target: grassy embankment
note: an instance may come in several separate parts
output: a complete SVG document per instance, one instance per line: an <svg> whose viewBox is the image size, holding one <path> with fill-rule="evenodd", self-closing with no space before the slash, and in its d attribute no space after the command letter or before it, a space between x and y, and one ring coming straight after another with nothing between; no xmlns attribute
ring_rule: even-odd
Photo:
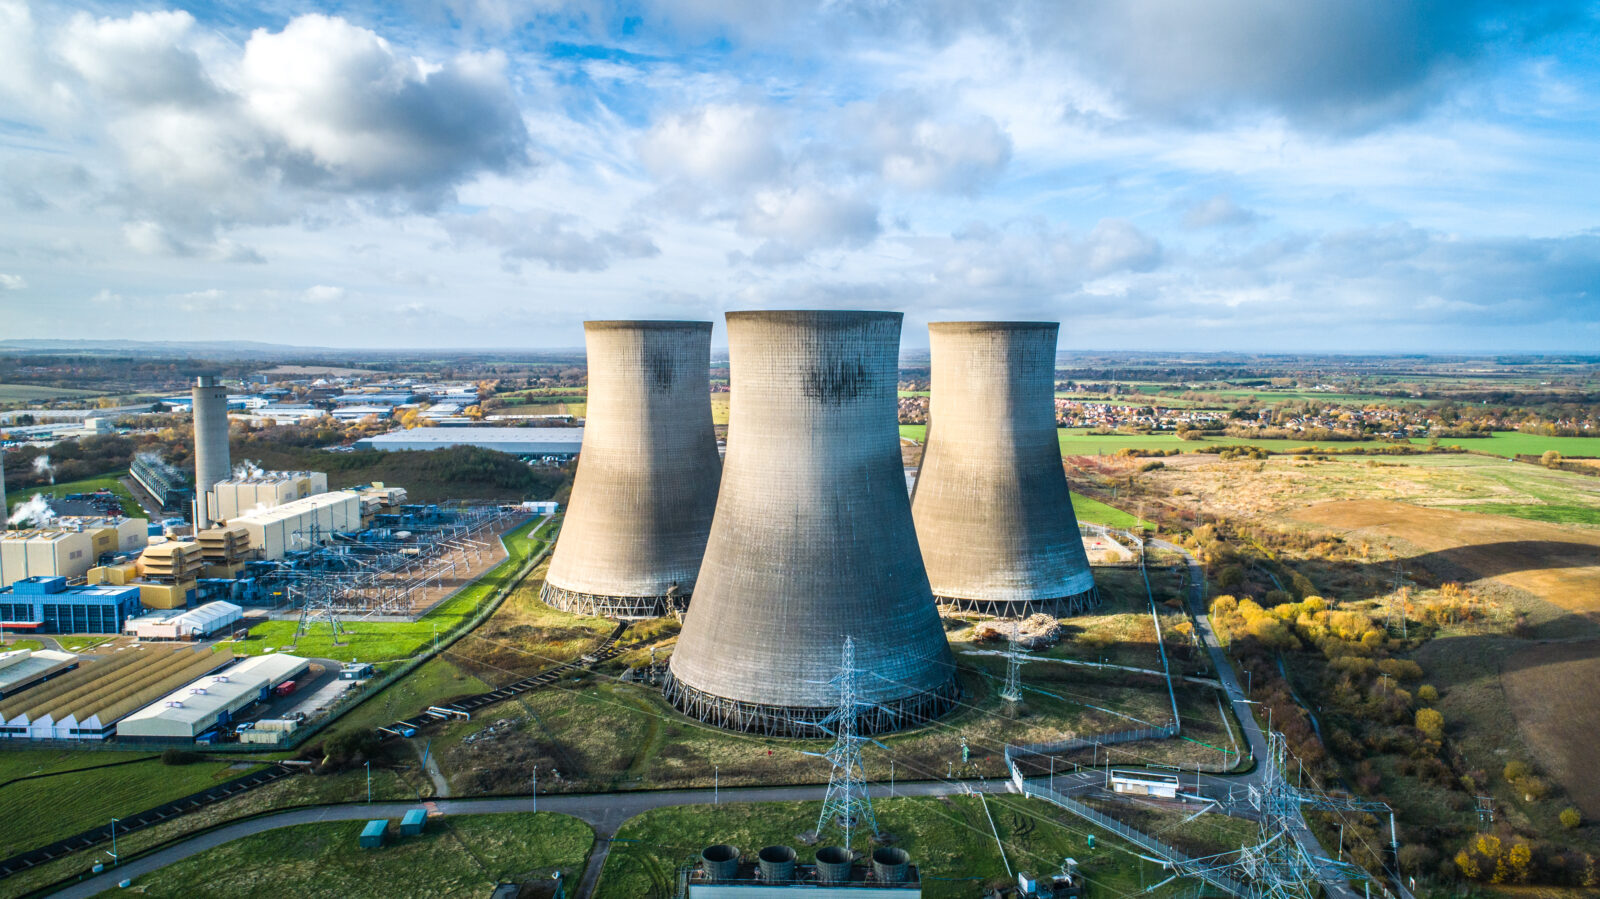
<svg viewBox="0 0 1600 899"><path fill-rule="evenodd" d="M552 813L457 816L431 819L422 835L399 836L398 821L393 821L386 846L376 850L360 849L357 839L365 822L357 821L300 825L279 829L233 841L137 879L134 889L148 896L196 899L259 895L267 883L273 895L357 899L362 897L488 895L497 883L549 881L558 870L569 884L576 884L595 839L589 826L576 818ZM123 891L112 889L104 895L123 895Z"/></svg>
<svg viewBox="0 0 1600 899"><path fill-rule="evenodd" d="M296 654L315 657L378 662L406 659L414 655L433 640L435 633L443 636L472 616L481 602L516 574L527 559L542 548L552 528L548 523L535 534L536 521L522 525L504 536L510 556L474 583L414 622L342 621L344 645L333 646L333 637L326 625L313 627L312 632L301 637L295 649ZM249 655L287 649L293 640L298 622L276 620L257 625L245 640L232 644L235 651Z"/></svg>
<svg viewBox="0 0 1600 899"><path fill-rule="evenodd" d="M59 399L67 399L102 395L100 391L48 387L25 384L0 384L0 404L31 402Z"/></svg>
<svg viewBox="0 0 1600 899"><path fill-rule="evenodd" d="M0 781L36 774L51 774L0 786L0 847L0 857L6 857L106 823L112 816L133 813L185 796L246 773L255 764L246 762L243 769L234 769L231 762L203 762L169 767L154 758L114 767L93 767L126 760L130 757L120 753L25 750L0 752Z"/></svg>
<svg viewBox="0 0 1600 899"><path fill-rule="evenodd" d="M986 884L1008 882L1007 868L1038 874L1055 873L1064 858L1075 858L1090 881L1090 895L1129 895L1164 879L1160 866L1143 860L1099 832L1094 850L1087 846L1088 826L1041 801L1006 795L987 797L988 815L981 800L970 796L884 799L874 802L874 812L881 829L894 835L895 845L906 850L922 878L922 894L930 899L977 896ZM630 820L619 831L596 891L599 899L666 899L674 895L676 869L709 845L727 842L752 858L761 847L777 844L795 847L801 863L811 862L814 849L798 844L796 835L815 829L821 804L814 802L771 803L693 806L656 810ZM1192 884L1176 881L1150 894L1173 897L1192 888ZM856 850L871 849L857 836ZM996 835L1007 856L1002 861Z"/></svg>

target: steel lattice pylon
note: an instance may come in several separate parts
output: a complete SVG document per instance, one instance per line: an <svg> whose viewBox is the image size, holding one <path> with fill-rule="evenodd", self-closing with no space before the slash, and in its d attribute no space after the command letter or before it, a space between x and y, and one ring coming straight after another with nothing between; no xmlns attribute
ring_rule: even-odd
<svg viewBox="0 0 1600 899"><path fill-rule="evenodd" d="M1248 884L1251 899L1314 899L1320 894L1349 895L1344 885L1354 880L1370 880L1370 874L1360 866L1308 852L1296 834L1307 827L1301 813L1304 808L1336 811L1391 812L1386 804L1341 797L1292 785L1285 778L1287 747L1282 733L1268 732L1268 756L1261 760L1261 777L1249 787L1248 801L1258 814L1259 827L1257 842L1242 847L1235 860L1209 859L1195 861L1215 863L1184 867L1183 874L1198 874L1201 866L1209 873L1238 878Z"/></svg>
<svg viewBox="0 0 1600 899"><path fill-rule="evenodd" d="M1020 703L1022 699L1020 675L1023 658L1019 644L1019 622L1013 622L1010 630L1005 683L999 698L1011 703Z"/></svg>
<svg viewBox="0 0 1600 899"><path fill-rule="evenodd" d="M832 762L832 771L817 826L819 840L831 822L843 829L843 847L850 850L853 831L863 823L875 837L879 832L868 793L861 755L862 746L870 739L857 734L857 723L863 708L871 706L857 697L854 640L847 636L842 649L840 673L832 682L838 689L839 704L819 725L823 730L832 732L836 738L833 746L822 756Z"/></svg>

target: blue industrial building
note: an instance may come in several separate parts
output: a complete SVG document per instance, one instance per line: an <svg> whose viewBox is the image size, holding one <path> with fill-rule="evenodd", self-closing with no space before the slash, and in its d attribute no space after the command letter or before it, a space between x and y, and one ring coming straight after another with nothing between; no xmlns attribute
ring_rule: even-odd
<svg viewBox="0 0 1600 899"><path fill-rule="evenodd" d="M0 591L0 620L8 631L29 630L40 633L120 633L125 620L141 613L140 592L138 586L68 586L64 577L32 577L16 581L8 591Z"/></svg>

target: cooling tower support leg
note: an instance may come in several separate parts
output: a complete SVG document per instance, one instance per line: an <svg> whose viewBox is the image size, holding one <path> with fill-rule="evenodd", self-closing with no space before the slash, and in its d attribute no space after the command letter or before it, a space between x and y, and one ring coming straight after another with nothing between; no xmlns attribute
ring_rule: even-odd
<svg viewBox="0 0 1600 899"><path fill-rule="evenodd" d="M1026 601L1007 601L935 596L943 612L950 613L977 614L998 617L1021 617L1038 613L1049 614L1058 617L1066 617L1085 613L1099 606L1101 600L1096 587L1082 593L1048 600Z"/></svg>
<svg viewBox="0 0 1600 899"><path fill-rule="evenodd" d="M814 739L832 736L818 725L836 711L833 707L798 707L757 704L715 696L687 685L675 678L669 667L663 689L668 702L690 717L730 730L772 736ZM886 733L917 726L940 717L950 710L960 698L961 690L953 675L950 680L937 689L861 709L857 728L861 734Z"/></svg>
<svg viewBox="0 0 1600 899"><path fill-rule="evenodd" d="M547 583L542 588L541 601L558 610L580 615L618 619L645 619L668 616L686 607L690 594L681 594L650 596L604 596L572 591Z"/></svg>

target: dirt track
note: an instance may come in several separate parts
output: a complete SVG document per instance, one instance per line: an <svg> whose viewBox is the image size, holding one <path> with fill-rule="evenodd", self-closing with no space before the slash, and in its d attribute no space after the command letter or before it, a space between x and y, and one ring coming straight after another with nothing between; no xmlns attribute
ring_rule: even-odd
<svg viewBox="0 0 1600 899"><path fill-rule="evenodd" d="M1600 683L1600 641L1533 645L1508 658L1502 668L1502 681L1521 732L1543 770L1563 785L1589 820L1600 818L1600 778L1593 775L1600 766L1600 746L1595 739L1595 706L1592 691L1573 686Z"/></svg>
<svg viewBox="0 0 1600 899"><path fill-rule="evenodd" d="M1351 500L1318 503L1292 513L1296 520L1347 532L1397 538L1429 554L1419 562L1440 561L1531 593L1566 610L1588 612L1600 611L1600 532L1502 516L1427 508L1383 500Z"/></svg>

